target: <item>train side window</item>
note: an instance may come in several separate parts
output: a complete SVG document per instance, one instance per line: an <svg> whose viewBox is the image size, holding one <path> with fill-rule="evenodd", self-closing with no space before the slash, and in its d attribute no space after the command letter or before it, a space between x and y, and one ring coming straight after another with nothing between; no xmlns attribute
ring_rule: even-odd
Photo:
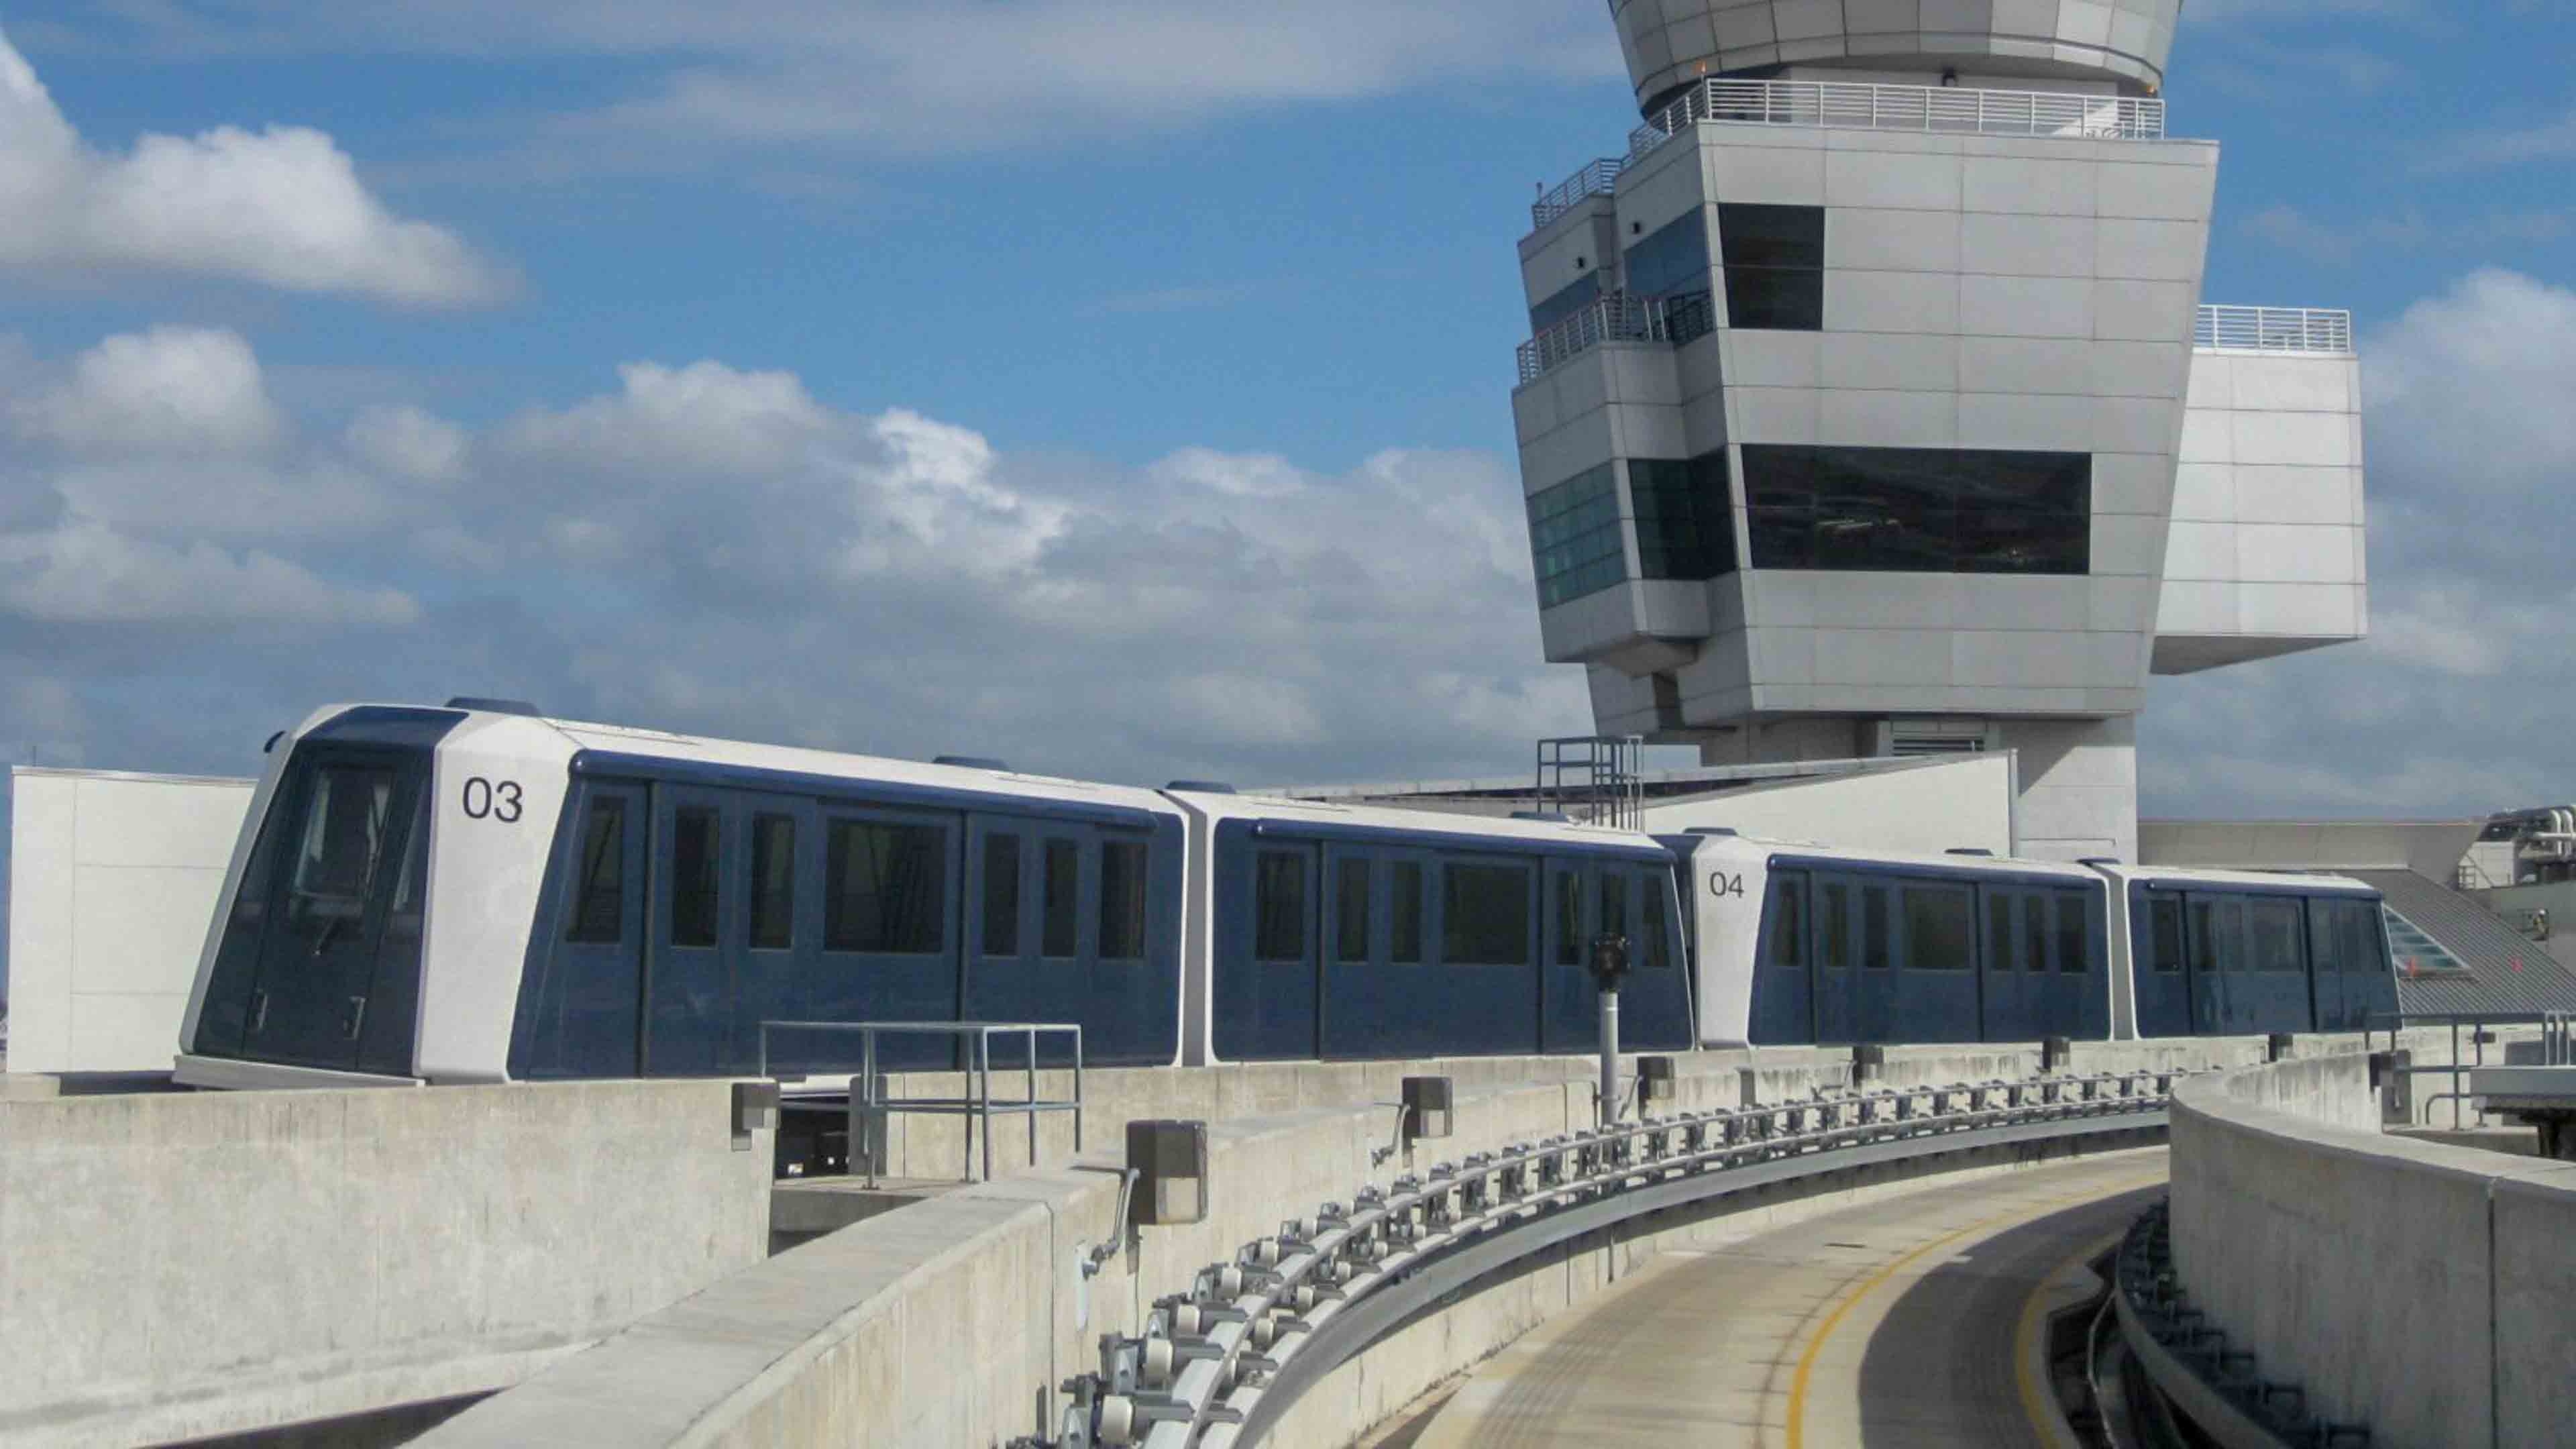
<svg viewBox="0 0 2576 1449"><path fill-rule="evenodd" d="M2089 959L2086 898L2079 893L2061 892L2053 896L2058 971L2065 974L2084 974L2088 969Z"/></svg>
<svg viewBox="0 0 2576 1449"><path fill-rule="evenodd" d="M1582 879L1578 871L1567 869L1554 874L1556 927L1554 941L1555 965L1567 967L1581 966L1587 960L1582 928Z"/></svg>
<svg viewBox="0 0 2576 1449"><path fill-rule="evenodd" d="M1647 969L1666 969L1672 964L1668 949L1665 901L1666 881L1659 872L1641 880L1642 908L1643 963Z"/></svg>
<svg viewBox="0 0 2576 1449"><path fill-rule="evenodd" d="M1824 970L1839 971L1850 968L1853 963L1851 928L1848 910L1849 886L1841 881L1826 881L1816 887L1817 940L1819 964Z"/></svg>
<svg viewBox="0 0 2576 1449"><path fill-rule="evenodd" d="M2287 973L2302 971L2300 908L2296 899L2275 896L2255 898L2248 902L2253 969L2264 972Z"/></svg>
<svg viewBox="0 0 2576 1449"><path fill-rule="evenodd" d="M2305 898L2310 962L2314 972L2320 975L2335 974L2346 968L2341 965L2344 941L2339 919L2340 903L2317 897Z"/></svg>
<svg viewBox="0 0 2576 1449"><path fill-rule="evenodd" d="M985 956L1012 957L1020 955L1021 837L1014 833L987 833L983 841L981 951Z"/></svg>
<svg viewBox="0 0 2576 1449"><path fill-rule="evenodd" d="M1769 965L1789 969L1803 969L1807 961L1807 882L1804 876L1784 876L1773 881L1769 889Z"/></svg>
<svg viewBox="0 0 2576 1449"><path fill-rule="evenodd" d="M624 885L626 799L615 796L593 798L585 824L579 871L579 889L566 940L578 944L618 944L622 938Z"/></svg>
<svg viewBox="0 0 2576 1449"><path fill-rule="evenodd" d="M1079 893L1079 845L1071 840L1051 838L1044 841L1043 856L1041 953L1044 957L1062 959L1078 956Z"/></svg>
<svg viewBox="0 0 2576 1449"><path fill-rule="evenodd" d="M1906 963L1909 969L1935 971L1967 971L1972 965L1973 912L1970 892L1964 887L1922 885L1903 888L1903 907L1906 926Z"/></svg>
<svg viewBox="0 0 2576 1449"><path fill-rule="evenodd" d="M2013 895L2002 891L1990 890L1986 896L1987 932L1983 947L1988 972L2010 972L2013 964Z"/></svg>
<svg viewBox="0 0 2576 1449"><path fill-rule="evenodd" d="M827 833L825 950L895 954L932 954L941 951L945 910L946 834L937 826L849 819L832 819Z"/></svg>
<svg viewBox="0 0 2576 1449"><path fill-rule="evenodd" d="M1101 849L1099 953L1104 960L1138 961L1144 958L1149 855L1146 842L1130 840L1104 840Z"/></svg>
<svg viewBox="0 0 2576 1449"><path fill-rule="evenodd" d="M1337 860L1335 902L1336 924L1335 957L1340 963L1364 964L1369 958L1371 861L1362 857L1345 857Z"/></svg>
<svg viewBox="0 0 2576 1449"><path fill-rule="evenodd" d="M2243 901L2237 898L2196 896L2190 902L2189 918L2191 955L2201 973L2242 970L2240 946L2243 921Z"/></svg>
<svg viewBox="0 0 2576 1449"><path fill-rule="evenodd" d="M672 867L673 890L670 943L677 947L700 948L716 946L720 897L720 814L712 807L682 807L675 810Z"/></svg>
<svg viewBox="0 0 2576 1449"><path fill-rule="evenodd" d="M2215 935L2223 970L2237 973L2249 969L2246 947L2246 900L2241 897L2225 897L2218 902L2215 914Z"/></svg>
<svg viewBox="0 0 2576 1449"><path fill-rule="evenodd" d="M2026 893L2021 898L2021 923L2023 934L2021 946L2021 967L2028 974L2044 973L2048 968L2049 940L2046 899L2038 893Z"/></svg>
<svg viewBox="0 0 2576 1449"><path fill-rule="evenodd" d="M1306 918L1304 855L1296 852L1262 851L1256 858L1255 907L1255 960L1296 962L1304 958Z"/></svg>
<svg viewBox="0 0 2576 1449"><path fill-rule="evenodd" d="M417 943L421 939L426 878L426 856L423 841L428 832L431 806L430 784L425 779L417 795L404 849L405 853L386 925L388 940Z"/></svg>
<svg viewBox="0 0 2576 1449"><path fill-rule="evenodd" d="M2393 968L2386 948L2381 905L2376 901L2356 901L2341 904L2339 908L2344 918L2345 943L2342 949L2344 968L2348 973L2387 975Z"/></svg>
<svg viewBox="0 0 2576 1449"><path fill-rule="evenodd" d="M1893 948L1889 917L1888 886L1871 884L1861 887L1862 922L1861 961L1865 969L1886 969L1891 965Z"/></svg>
<svg viewBox="0 0 2576 1449"><path fill-rule="evenodd" d="M1424 885L1422 865L1416 861L1398 860L1390 864L1390 930L1391 960L1399 964L1420 964L1423 959L1423 925Z"/></svg>
<svg viewBox="0 0 2576 1449"><path fill-rule="evenodd" d="M1531 966L1529 930L1532 872L1525 866L1452 862L1443 864L1443 962L1452 965Z"/></svg>
<svg viewBox="0 0 2576 1449"><path fill-rule="evenodd" d="M2170 896L2157 896L2148 901L2149 939L2149 954L2152 972L2159 974L2181 974L2184 962L2184 937L2182 902Z"/></svg>
<svg viewBox="0 0 2576 1449"><path fill-rule="evenodd" d="M1598 933L1602 935L1628 935L1630 885L1625 873L1603 870L1598 874Z"/></svg>
<svg viewBox="0 0 2576 1449"><path fill-rule="evenodd" d="M762 813L753 815L750 834L750 910L748 922L748 945L754 949L789 949L793 944L795 860L795 822L792 816Z"/></svg>

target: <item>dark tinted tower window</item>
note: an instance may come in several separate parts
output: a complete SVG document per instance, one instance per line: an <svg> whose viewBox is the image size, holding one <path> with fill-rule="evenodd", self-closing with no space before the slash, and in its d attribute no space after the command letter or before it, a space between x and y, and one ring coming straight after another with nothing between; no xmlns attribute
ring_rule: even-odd
<svg viewBox="0 0 2576 1449"><path fill-rule="evenodd" d="M1994 573L2083 574L2089 568L2090 455L2080 453L1745 444L1741 447L1753 567L1761 568Z"/></svg>
<svg viewBox="0 0 2576 1449"><path fill-rule="evenodd" d="M671 943L681 947L710 947L716 945L719 902L719 817L715 809L683 806L674 813Z"/></svg>
<svg viewBox="0 0 2576 1449"><path fill-rule="evenodd" d="M1255 908L1256 920L1255 958L1264 961L1296 961L1304 958L1306 916L1304 856L1295 852L1263 851L1256 858Z"/></svg>
<svg viewBox="0 0 2576 1449"><path fill-rule="evenodd" d="M749 943L754 949L787 949L793 945L795 854L795 823L792 817L773 814L755 814L751 828L752 886Z"/></svg>
<svg viewBox="0 0 2576 1449"><path fill-rule="evenodd" d="M1722 203L1718 212L1730 327L1787 330L1820 330L1822 314L1824 211L1818 207Z"/></svg>
<svg viewBox="0 0 2576 1449"><path fill-rule="evenodd" d="M1053 958L1070 958L1078 955L1078 878L1079 852L1077 842L1051 838L1044 843L1042 911L1043 920L1042 955Z"/></svg>
<svg viewBox="0 0 2576 1449"><path fill-rule="evenodd" d="M1100 957L1111 960L1140 960L1145 954L1148 848L1144 842L1111 840L1102 844L1100 942Z"/></svg>
<svg viewBox="0 0 2576 1449"><path fill-rule="evenodd" d="M618 797L603 797L592 800L584 829L577 900L567 940L584 944L615 944L622 938L624 884L626 800Z"/></svg>
<svg viewBox="0 0 2576 1449"><path fill-rule="evenodd" d="M982 869L982 952L990 956L1015 956L1019 954L1020 861L1021 841L1018 835L996 833L985 836Z"/></svg>
<svg viewBox="0 0 2576 1449"><path fill-rule="evenodd" d="M1696 206L1637 242L1625 251L1625 280L1629 292L1641 297L1705 294L1709 288L1710 263L1703 210Z"/></svg>
<svg viewBox="0 0 2576 1449"><path fill-rule="evenodd" d="M1605 462L1526 499L1540 607L1544 609L1615 585L1625 577L1624 549L1613 466Z"/></svg>
<svg viewBox="0 0 2576 1449"><path fill-rule="evenodd" d="M945 892L945 832L935 826L841 819L830 821L827 838L826 950L926 955L941 950Z"/></svg>

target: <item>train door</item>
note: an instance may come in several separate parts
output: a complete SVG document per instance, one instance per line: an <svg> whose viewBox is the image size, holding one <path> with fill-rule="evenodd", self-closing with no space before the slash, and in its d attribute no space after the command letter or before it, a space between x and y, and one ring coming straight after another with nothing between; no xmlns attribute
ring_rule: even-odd
<svg viewBox="0 0 2576 1449"><path fill-rule="evenodd" d="M1977 918L1973 888L1966 883L1946 880L1907 880L1897 889L1903 958L1897 977L1899 1009L1896 1021L1871 1041L1957 1042L1977 1040L1978 1023Z"/></svg>
<svg viewBox="0 0 2576 1449"><path fill-rule="evenodd" d="M2285 895L2255 895L2246 900L2248 970L2235 979L2246 987L2246 1012L2236 1029L2248 1032L2299 1032L2315 1030L2304 915L2298 898Z"/></svg>
<svg viewBox="0 0 2576 1449"><path fill-rule="evenodd" d="M423 864L412 848L413 836L426 834L428 762L417 752L306 744L300 748L280 819L292 822L269 865L264 932L247 1003L243 1055L263 1060L346 1070L358 1067L386 924L398 908L417 921ZM395 1055L408 1059L412 1023L378 1021L376 1038L395 1042ZM396 993L406 1003L416 999L417 933L414 929L411 991Z"/></svg>
<svg viewBox="0 0 2576 1449"><path fill-rule="evenodd" d="M1232 877L1219 898L1250 902L1250 908L1221 925L1215 1010L1216 1051L1229 1059L1302 1059L1317 1056L1320 1044L1318 876L1321 850L1314 844L1247 838L1222 853L1218 866Z"/></svg>
<svg viewBox="0 0 2576 1449"><path fill-rule="evenodd" d="M1818 1040L1817 995L1811 946L1809 876L1803 871L1773 870L1769 877L1752 952L1752 995L1748 1034L1753 1045L1794 1044ZM1703 949L1722 949L1722 942L1703 942Z"/></svg>
<svg viewBox="0 0 2576 1449"><path fill-rule="evenodd" d="M2338 931L2337 902L2316 898L2306 898L2303 903L2309 944L2308 969L2311 1016L2319 1030L2338 1031L2347 1029L2344 993L2343 937L2349 933Z"/></svg>
<svg viewBox="0 0 2576 1449"><path fill-rule="evenodd" d="M712 1075L724 1069L737 1004L727 945L740 933L743 908L739 881L730 879L740 844L740 811L728 795L703 788L657 783L652 788L652 848L642 1073L654 1076Z"/></svg>
<svg viewBox="0 0 2576 1449"><path fill-rule="evenodd" d="M1599 991L1590 968L1591 940L1614 929L1599 920L1597 913L1598 866L1571 860L1550 860L1545 867L1541 936L1543 947L1540 1050L1553 1053L1599 1049ZM1637 942L1631 941L1633 966Z"/></svg>
<svg viewBox="0 0 2576 1449"><path fill-rule="evenodd" d="M2141 886L2130 887L2130 976L2135 1005L2136 1033L2145 1038L2192 1035L2195 992L2191 976L2183 896L2172 892L2152 892Z"/></svg>
<svg viewBox="0 0 2576 1449"><path fill-rule="evenodd" d="M1425 1004L1405 999L1415 982L1384 970L1386 927L1380 879L1384 872L1378 850L1333 843L1323 848L1320 950L1323 993L1320 1015L1321 1055L1336 1058L1379 1058L1403 1055L1408 1035L1408 1019Z"/></svg>
<svg viewBox="0 0 2576 1449"><path fill-rule="evenodd" d="M2051 982L2057 998L2050 1021L2052 1033L2083 1039L2107 1039L2111 1029L2106 974L2109 970L2105 913L2106 892L2089 889L2081 891L2060 890L2051 893L2051 922L2054 936L2057 973Z"/></svg>
<svg viewBox="0 0 2576 1449"><path fill-rule="evenodd" d="M1099 848L1096 831L1087 824L1052 819L977 813L965 817L963 915L962 1018L980 1020L1092 1023L1089 964L1097 959L1097 913L1087 907L1098 896ZM1070 1042L1057 1040L1040 1043L1047 1052L1070 1060Z"/></svg>
<svg viewBox="0 0 2576 1449"><path fill-rule="evenodd" d="M1983 886L1979 891L1984 914L1980 1000L1980 1040L1992 1042L2028 1041L2043 1036L2040 1003L2045 997L2046 934L2040 931L2034 938L2023 918L2025 903L2039 904L2037 893L1999 886ZM2035 969L2024 965L2037 952Z"/></svg>
<svg viewBox="0 0 2576 1449"><path fill-rule="evenodd" d="M2194 893L2187 896L2192 1033L2199 1035L2226 1034L2240 1030L2239 1017L2245 1013L2233 978L2243 970L2244 900L2240 897Z"/></svg>
<svg viewBox="0 0 2576 1449"><path fill-rule="evenodd" d="M1901 937L1897 929L1898 884L1887 879L1855 877L1850 884L1853 899L1851 936L1856 967L1852 974L1850 1035L1842 1040L1876 1042L1912 1040L1900 1012L1901 973L1898 968Z"/></svg>
<svg viewBox="0 0 2576 1449"><path fill-rule="evenodd" d="M591 781L584 783L568 811L570 822L554 872L561 898L553 919L540 926L552 933L523 987L509 1068L514 1078L615 1078L639 1076L649 813L645 786Z"/></svg>

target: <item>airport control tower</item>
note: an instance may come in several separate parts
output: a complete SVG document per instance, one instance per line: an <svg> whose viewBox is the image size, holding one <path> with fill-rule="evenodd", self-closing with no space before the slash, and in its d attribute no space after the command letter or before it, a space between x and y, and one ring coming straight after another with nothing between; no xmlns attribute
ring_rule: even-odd
<svg viewBox="0 0 2576 1449"><path fill-rule="evenodd" d="M1644 125L1537 200L1519 250L1530 313L1514 406L1547 659L1586 664L1598 729L1699 746L1708 764L2012 749L2019 765L2017 848L2034 855L2136 857L2135 728L2151 674L2187 673L2361 637L2365 626L2361 445L2349 314L2335 310L2201 305L2200 287L2220 146L2168 130L2164 72L2181 0L1611 0Z"/></svg>

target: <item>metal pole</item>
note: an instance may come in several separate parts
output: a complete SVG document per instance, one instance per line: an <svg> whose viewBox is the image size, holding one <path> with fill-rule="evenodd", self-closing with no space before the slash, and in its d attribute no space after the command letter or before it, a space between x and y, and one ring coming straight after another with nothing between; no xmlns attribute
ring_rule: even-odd
<svg viewBox="0 0 2576 1449"><path fill-rule="evenodd" d="M1618 1121L1620 1114L1618 1088L1619 1024L1619 994L1614 986L1599 991L1600 1033L1600 1124L1606 1127Z"/></svg>

